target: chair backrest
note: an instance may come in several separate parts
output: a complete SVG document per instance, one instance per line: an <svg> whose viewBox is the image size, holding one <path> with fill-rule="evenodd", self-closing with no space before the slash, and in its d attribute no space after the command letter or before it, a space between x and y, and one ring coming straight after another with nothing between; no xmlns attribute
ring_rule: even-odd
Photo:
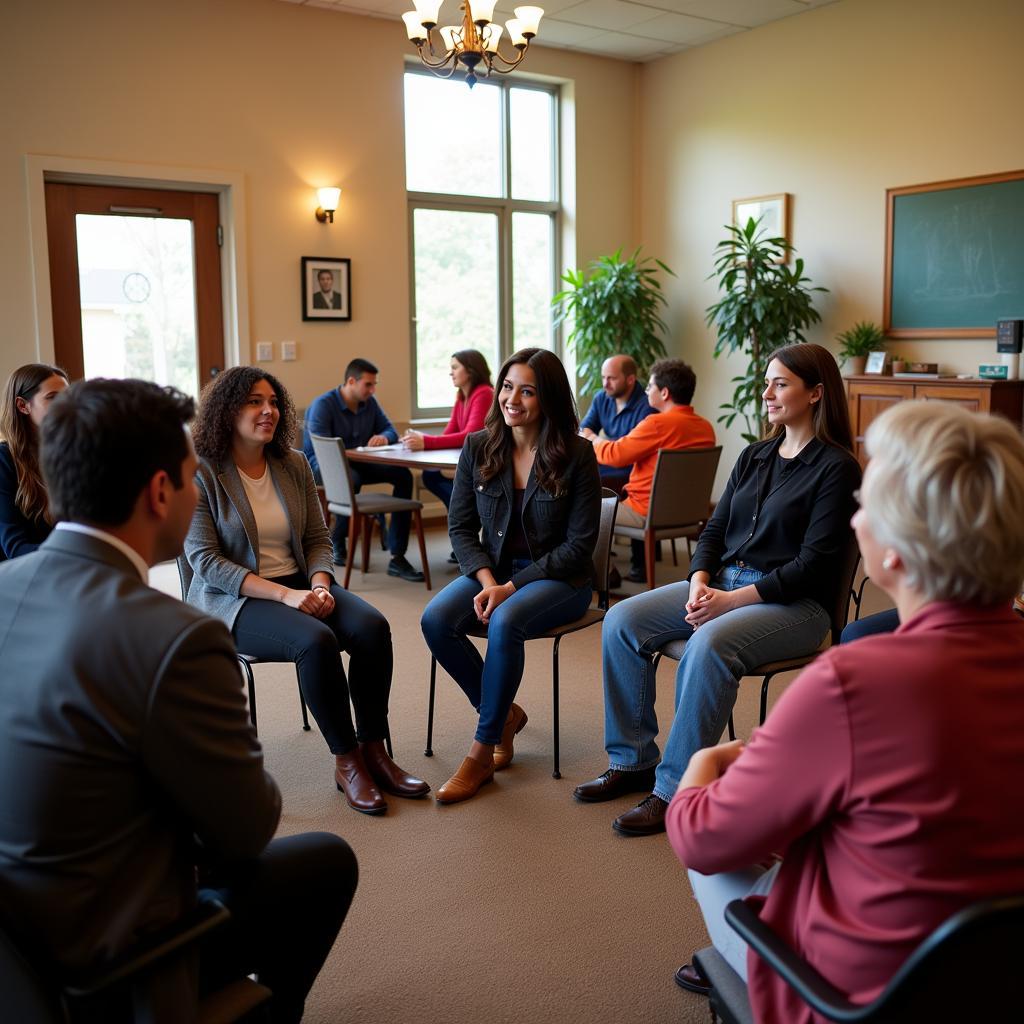
<svg viewBox="0 0 1024 1024"><path fill-rule="evenodd" d="M850 602L854 592L854 584L861 557L856 537L851 533L840 564L840 584L837 590L834 605L830 611L831 625L831 641L833 645L839 645L841 633L848 623Z"/></svg>
<svg viewBox="0 0 1024 1024"><path fill-rule="evenodd" d="M713 486L722 450L721 445L712 448L659 451L653 479L646 528L662 529L692 525L707 520Z"/></svg>
<svg viewBox="0 0 1024 1024"><path fill-rule="evenodd" d="M608 582L611 560L611 551L614 525L619 502L618 495L608 488L602 488L602 494L599 533L594 552L593 559L598 587L598 606L605 610L608 606L609 582Z"/></svg>
<svg viewBox="0 0 1024 1024"><path fill-rule="evenodd" d="M354 491L351 475L344 448L344 441L340 438L329 438L311 434L310 436L319 466L322 481L329 506L339 506L343 512L351 509Z"/></svg>

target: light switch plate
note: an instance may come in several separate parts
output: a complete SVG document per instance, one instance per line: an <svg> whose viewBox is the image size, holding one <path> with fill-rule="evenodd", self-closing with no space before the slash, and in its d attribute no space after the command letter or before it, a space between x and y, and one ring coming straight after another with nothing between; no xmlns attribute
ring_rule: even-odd
<svg viewBox="0 0 1024 1024"><path fill-rule="evenodd" d="M284 361L293 361L297 359L296 345L296 341L281 341L281 359Z"/></svg>
<svg viewBox="0 0 1024 1024"><path fill-rule="evenodd" d="M264 362L273 360L273 346L271 342L257 342L256 349L256 355L257 361Z"/></svg>

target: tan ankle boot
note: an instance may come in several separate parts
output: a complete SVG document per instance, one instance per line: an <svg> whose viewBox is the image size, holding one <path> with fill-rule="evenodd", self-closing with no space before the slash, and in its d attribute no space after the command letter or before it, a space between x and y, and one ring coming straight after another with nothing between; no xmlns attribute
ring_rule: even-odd
<svg viewBox="0 0 1024 1024"><path fill-rule="evenodd" d="M464 801L475 795L482 786L492 781L494 774L493 760L488 764L466 756L456 774L438 789L435 800L440 803L452 803Z"/></svg>
<svg viewBox="0 0 1024 1024"><path fill-rule="evenodd" d="M528 717L525 711L513 702L503 730L500 742L496 745L493 756L495 770L503 770L512 762L514 753L513 744L513 738L527 725Z"/></svg>

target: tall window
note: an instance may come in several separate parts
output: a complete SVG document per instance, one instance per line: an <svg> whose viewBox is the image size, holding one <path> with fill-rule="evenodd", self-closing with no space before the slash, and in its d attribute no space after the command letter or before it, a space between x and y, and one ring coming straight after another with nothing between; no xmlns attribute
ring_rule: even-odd
<svg viewBox="0 0 1024 1024"><path fill-rule="evenodd" d="M451 407L453 390L448 376L450 355L463 347L479 349L495 371L506 356L522 346L556 347L550 301L557 288L558 240L557 90L524 82L479 81L471 91L461 79L441 80L428 73L410 71L405 74L406 153L412 253L412 337L415 415L437 414Z"/></svg>

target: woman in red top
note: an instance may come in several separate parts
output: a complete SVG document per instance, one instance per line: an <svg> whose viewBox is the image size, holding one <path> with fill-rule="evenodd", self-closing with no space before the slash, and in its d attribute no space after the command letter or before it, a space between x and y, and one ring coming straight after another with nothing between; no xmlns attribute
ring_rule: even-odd
<svg viewBox="0 0 1024 1024"><path fill-rule="evenodd" d="M1009 422L936 402L901 402L874 421L867 432L868 465L861 490L862 506L853 519L867 574L895 601L900 628L831 649L799 676L746 747L735 741L695 753L665 817L670 842L686 866L714 945L747 981L754 1017L760 1021L805 1024L817 1019L781 978L745 946L722 919L725 903L742 896L760 905L760 916L786 943L856 1004L874 1000L912 951L944 920L973 902L1024 889L1024 634L1024 625L1010 608L1024 573L1024 441ZM681 985L695 989L702 981L688 964L676 974ZM774 867L752 867L778 851L784 856Z"/></svg>

